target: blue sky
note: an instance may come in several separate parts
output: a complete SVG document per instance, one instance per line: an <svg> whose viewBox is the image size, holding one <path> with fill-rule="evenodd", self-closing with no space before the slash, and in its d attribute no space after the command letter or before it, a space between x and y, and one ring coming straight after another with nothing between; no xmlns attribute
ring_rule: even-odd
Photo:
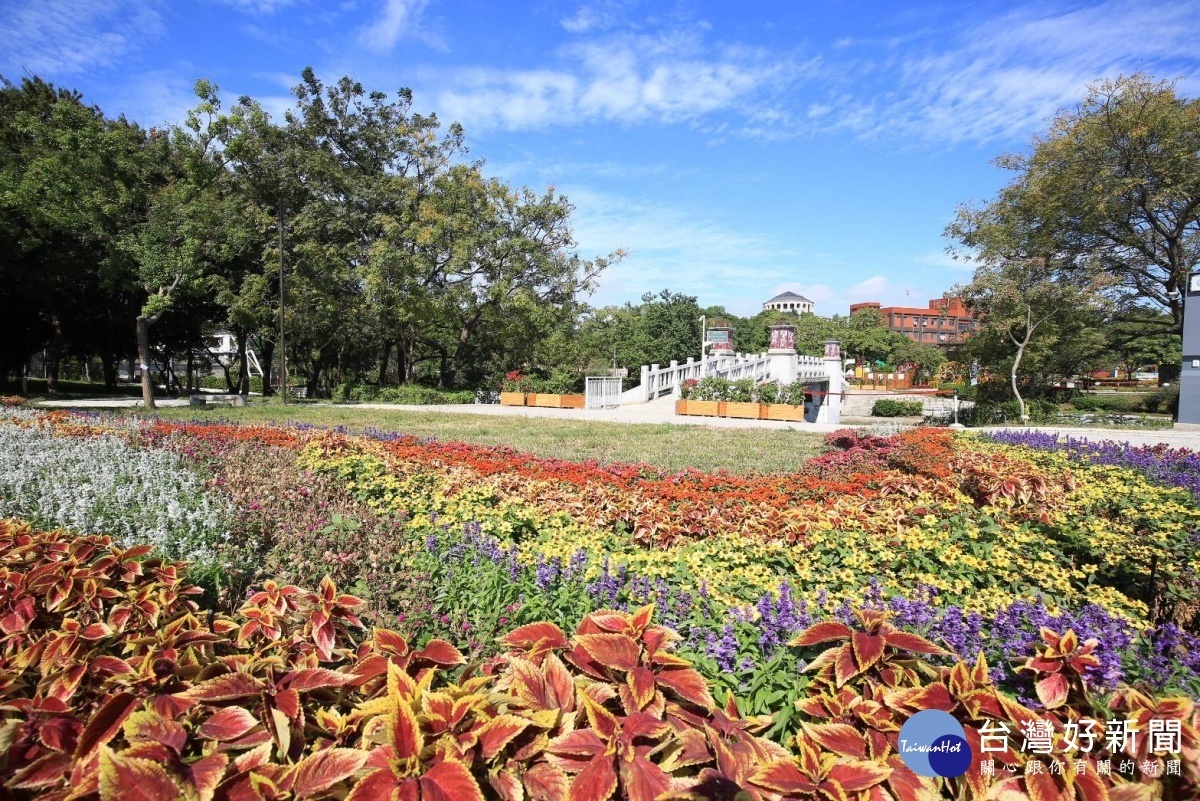
<svg viewBox="0 0 1200 801"><path fill-rule="evenodd" d="M414 89L416 110L463 123L472 158L485 158L488 170L515 184L557 187L575 203L575 235L585 256L626 248L629 258L609 270L590 303L620 303L666 287L746 315L784 288L813 298L820 314L846 313L849 303L864 300L920 305L970 276L969 267L949 261L941 234L959 202L989 199L1009 177L989 162L1003 151L1025 149L1056 109L1076 104L1092 81L1138 70L1178 81L1181 94L1200 95L1200 1L1022 3L987 0L919 3L855 0L705 2L408 0L0 0L0 74L13 81L31 73L83 92L87 100L148 125L179 121L194 99L190 88L200 76L217 82L227 102L247 93L278 114L305 65L328 83L348 74L372 90Z"/></svg>

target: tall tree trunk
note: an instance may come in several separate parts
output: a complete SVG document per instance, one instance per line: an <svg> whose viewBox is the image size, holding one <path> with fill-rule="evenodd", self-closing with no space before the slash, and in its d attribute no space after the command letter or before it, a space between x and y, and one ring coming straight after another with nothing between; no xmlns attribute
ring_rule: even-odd
<svg viewBox="0 0 1200 801"><path fill-rule="evenodd" d="M104 386L107 391L115 391L117 386L117 381L116 358L114 354L108 353L102 353L100 356Z"/></svg>
<svg viewBox="0 0 1200 801"><path fill-rule="evenodd" d="M46 376L47 386L47 392L53 394L58 392L58 386L60 362L60 354L57 346L52 346L47 352Z"/></svg>
<svg viewBox="0 0 1200 801"><path fill-rule="evenodd" d="M237 357L239 366L238 379L237 394L244 395L249 395L249 373L247 351L247 335L241 331L236 331L235 335L237 339Z"/></svg>
<svg viewBox="0 0 1200 801"><path fill-rule="evenodd" d="M275 394L273 385L274 381L275 371L273 362L274 356L275 344L273 340L265 339L263 346L263 357L261 362L263 371L263 393L264 397L272 396Z"/></svg>
<svg viewBox="0 0 1200 801"><path fill-rule="evenodd" d="M185 394L190 394L193 392L194 376L194 359L193 352L190 347L187 352L186 367L186 379L187 385Z"/></svg>
<svg viewBox="0 0 1200 801"><path fill-rule="evenodd" d="M28 397L29 393L28 384L29 362L29 357L27 354L21 365L21 376L20 380L21 390L21 395L24 397Z"/></svg>
<svg viewBox="0 0 1200 801"><path fill-rule="evenodd" d="M378 381L379 386L384 386L386 383L388 370L393 343L389 341L383 343L383 351L379 366Z"/></svg>
<svg viewBox="0 0 1200 801"><path fill-rule="evenodd" d="M149 328L160 319L161 313L149 316L139 315L136 321L136 336L138 365L141 371L141 382L143 405L145 409L155 409L154 390L150 367Z"/></svg>

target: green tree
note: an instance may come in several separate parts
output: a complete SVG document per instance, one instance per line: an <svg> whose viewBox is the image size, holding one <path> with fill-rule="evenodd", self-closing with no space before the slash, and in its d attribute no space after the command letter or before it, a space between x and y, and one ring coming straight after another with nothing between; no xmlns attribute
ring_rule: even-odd
<svg viewBox="0 0 1200 801"><path fill-rule="evenodd" d="M1200 100L1178 97L1173 85L1138 74L1094 84L1079 107L1058 113L1046 133L1034 138L1030 153L1002 155L995 163L1017 174L992 202L978 207L963 206L947 231L959 251L973 254L989 264L1053 255L1062 270L1103 271L1113 278L1109 291L1124 309L1135 309L1148 303L1168 313L1152 323L1166 332L1180 333L1183 309L1179 291L1200 259Z"/></svg>
<svg viewBox="0 0 1200 801"><path fill-rule="evenodd" d="M1105 292L1108 283L1103 275L1090 275L1083 278L1075 270L1056 267L1054 262L1044 257L986 263L977 268L970 284L952 289L950 294L961 298L981 316L981 326L963 349L989 367L1004 363L1008 369L1012 393L1017 401L1021 420L1026 419L1024 398L1020 390L1022 364L1028 354L1036 353L1044 365L1054 352L1060 364L1066 362L1074 370L1090 355L1093 359L1103 343L1102 328L1096 326L1110 308Z"/></svg>

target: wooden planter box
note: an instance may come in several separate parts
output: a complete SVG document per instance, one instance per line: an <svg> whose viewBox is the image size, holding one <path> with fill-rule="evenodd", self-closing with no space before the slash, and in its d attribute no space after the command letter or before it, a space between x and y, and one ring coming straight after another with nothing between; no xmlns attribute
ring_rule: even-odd
<svg viewBox="0 0 1200 801"><path fill-rule="evenodd" d="M761 419L763 404L755 402L722 402L721 416L732 418L749 419Z"/></svg>
<svg viewBox="0 0 1200 801"><path fill-rule="evenodd" d="M527 405L548 408L585 408L585 396L569 394L568 395L538 393L530 395Z"/></svg>
<svg viewBox="0 0 1200 801"><path fill-rule="evenodd" d="M507 406L526 406L526 393L520 392L500 392L500 404Z"/></svg>
<svg viewBox="0 0 1200 801"><path fill-rule="evenodd" d="M768 420L801 422L805 422L805 406L801 405L775 404L763 404L763 419Z"/></svg>
<svg viewBox="0 0 1200 801"><path fill-rule="evenodd" d="M684 400L679 400L676 404L676 413L680 414L696 416L719 416L719 410L720 402L714 401Z"/></svg>

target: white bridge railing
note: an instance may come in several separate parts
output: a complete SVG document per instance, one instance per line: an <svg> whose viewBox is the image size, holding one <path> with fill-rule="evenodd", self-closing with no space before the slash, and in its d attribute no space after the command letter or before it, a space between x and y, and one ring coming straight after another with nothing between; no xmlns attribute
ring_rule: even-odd
<svg viewBox="0 0 1200 801"><path fill-rule="evenodd" d="M622 394L622 401L626 403L646 402L669 394L677 397L684 382L690 379L699 380L705 377L719 377L731 380L752 379L759 383L770 379L770 357L766 354L739 354L721 354L706 358L703 364L691 356L683 364L673 360L667 367L656 364L641 367L640 384ZM826 375L823 360L817 357L800 356L798 380L814 381L826 379Z"/></svg>

